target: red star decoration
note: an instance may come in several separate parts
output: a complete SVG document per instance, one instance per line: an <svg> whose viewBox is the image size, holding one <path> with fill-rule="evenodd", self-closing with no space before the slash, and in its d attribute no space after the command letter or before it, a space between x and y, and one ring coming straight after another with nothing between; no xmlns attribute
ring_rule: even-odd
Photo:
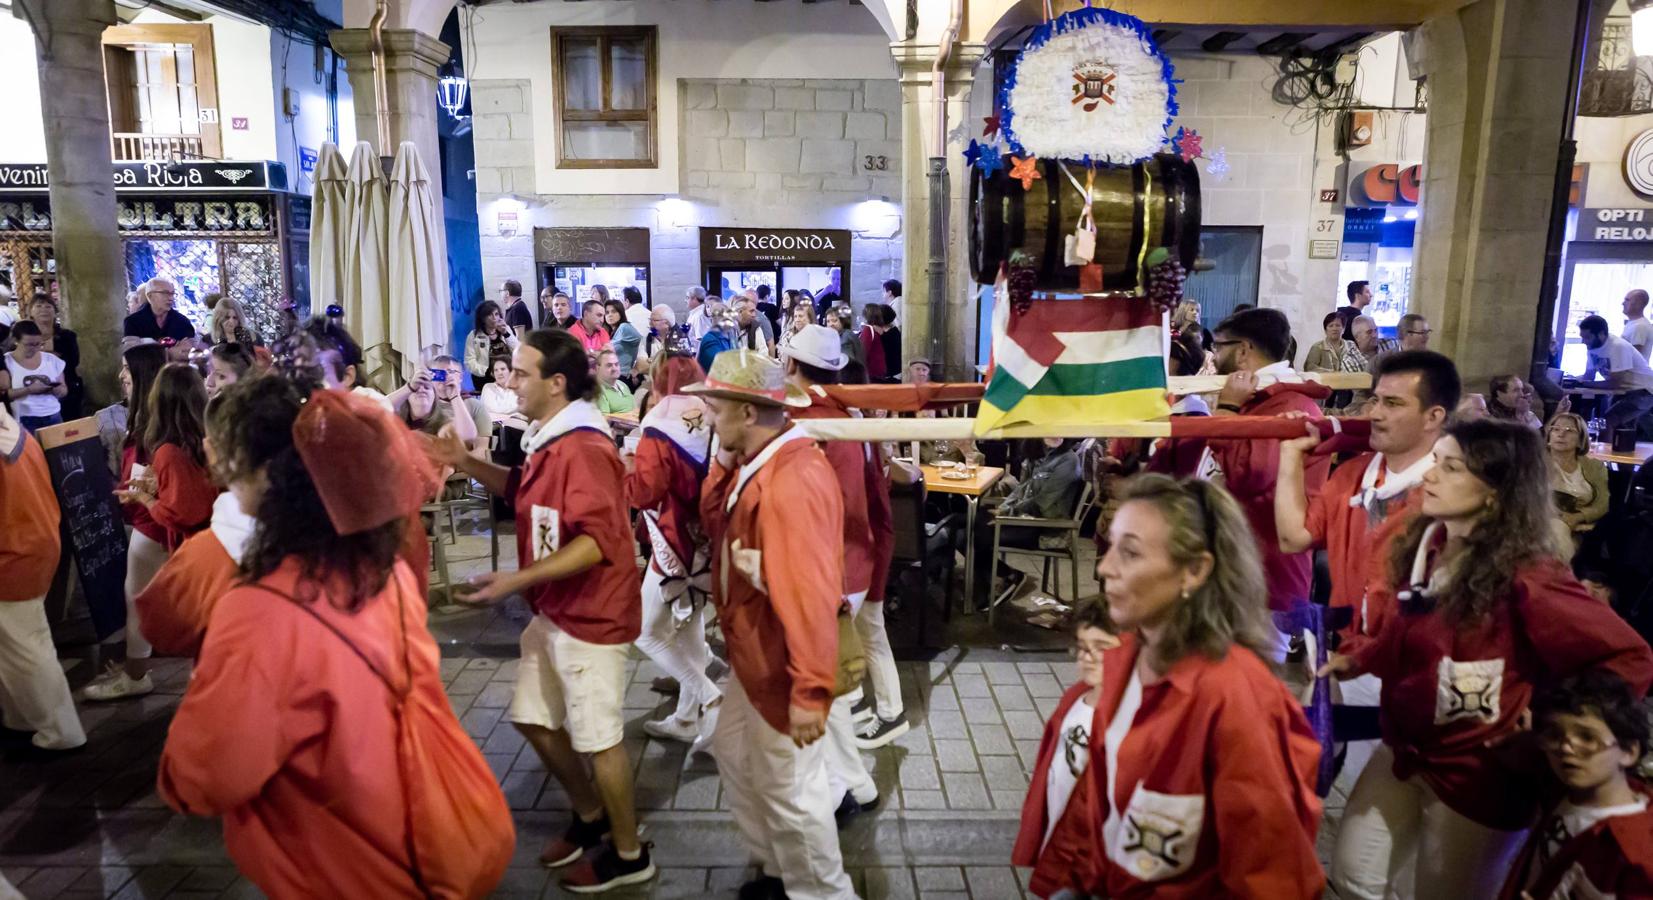
<svg viewBox="0 0 1653 900"><path fill-rule="evenodd" d="M1021 180L1024 191L1030 190L1033 181L1042 177L1037 168L1037 157L1020 158L1011 156L1013 164L1009 173L1009 178Z"/></svg>
<svg viewBox="0 0 1653 900"><path fill-rule="evenodd" d="M1189 162L1201 157L1203 152L1203 137L1193 130L1189 130L1180 140L1179 150L1183 160Z"/></svg>
<svg viewBox="0 0 1653 900"><path fill-rule="evenodd" d="M1000 130L1000 117L996 115L984 117L984 129L982 135L984 137L988 137L996 133Z"/></svg>

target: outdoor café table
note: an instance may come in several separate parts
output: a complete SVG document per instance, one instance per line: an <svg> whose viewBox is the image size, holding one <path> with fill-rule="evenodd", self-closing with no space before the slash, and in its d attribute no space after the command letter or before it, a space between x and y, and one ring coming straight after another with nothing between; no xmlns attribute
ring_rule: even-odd
<svg viewBox="0 0 1653 900"><path fill-rule="evenodd" d="M1612 503L1615 507L1628 496L1635 470L1653 458L1653 442L1639 442L1633 451L1621 452L1613 451L1610 444L1603 442L1592 442L1590 446L1589 457L1609 465L1609 487Z"/></svg>
<svg viewBox="0 0 1653 900"><path fill-rule="evenodd" d="M983 466L978 467L972 478L959 478L963 473L962 469L925 464L921 467L926 489L931 493L959 495L964 498L966 506L965 533L965 570L964 581L967 613L973 604L974 559L975 551L974 534L977 507L980 499L1006 472L1002 468ZM952 600L948 597L947 608L950 612Z"/></svg>

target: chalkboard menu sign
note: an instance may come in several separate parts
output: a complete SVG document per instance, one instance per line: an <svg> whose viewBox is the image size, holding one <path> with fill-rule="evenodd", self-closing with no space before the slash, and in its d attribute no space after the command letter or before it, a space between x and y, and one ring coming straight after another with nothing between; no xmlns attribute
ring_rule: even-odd
<svg viewBox="0 0 1653 900"><path fill-rule="evenodd" d="M41 429L35 433L43 448L70 542L63 550L73 553L97 637L100 641L124 627L126 614L125 585L127 539L119 505L114 495L115 475L109 470L106 452L100 439L96 419L91 417Z"/></svg>

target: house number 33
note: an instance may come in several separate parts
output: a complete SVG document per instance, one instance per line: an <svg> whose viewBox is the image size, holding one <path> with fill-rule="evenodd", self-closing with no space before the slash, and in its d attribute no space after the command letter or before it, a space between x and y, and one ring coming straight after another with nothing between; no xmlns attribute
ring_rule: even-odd
<svg viewBox="0 0 1653 900"><path fill-rule="evenodd" d="M867 171L887 171L889 167L889 162L887 157L882 155L868 155L864 157L863 169Z"/></svg>

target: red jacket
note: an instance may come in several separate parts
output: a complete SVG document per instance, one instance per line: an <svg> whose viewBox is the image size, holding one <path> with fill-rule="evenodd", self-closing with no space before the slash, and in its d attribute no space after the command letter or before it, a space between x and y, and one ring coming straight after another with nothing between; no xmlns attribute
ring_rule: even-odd
<svg viewBox="0 0 1653 900"><path fill-rule="evenodd" d="M825 713L831 705L837 673L837 614L843 602L842 498L833 469L812 440L794 425L732 471L714 462L702 493L701 515L711 541L714 595L732 669L760 715L779 733L790 731L789 704Z"/></svg>
<svg viewBox="0 0 1653 900"><path fill-rule="evenodd" d="M1257 540L1264 567L1271 610L1288 610L1294 602L1309 600L1312 583L1312 556L1309 552L1289 554L1280 552L1274 515L1274 496L1278 473L1279 440L1236 439L1207 441L1215 463L1221 470L1223 484L1243 508ZM1324 417L1316 401L1331 395L1328 388L1313 382L1278 382L1260 390L1240 408L1242 416L1272 416L1296 410L1315 420ZM1310 456L1305 459L1305 489L1311 501L1324 485L1330 466L1329 456ZM1178 441L1165 449L1180 458L1202 459L1203 453L1188 453L1190 441ZM1172 473L1184 477L1198 473L1198 465L1192 470Z"/></svg>
<svg viewBox="0 0 1653 900"><path fill-rule="evenodd" d="M1110 808L1122 811L1114 848L1099 838L1094 857L1103 874L1089 893L1118 900L1232 897L1274 900L1318 897L1325 883L1314 845L1322 805L1314 793L1319 747L1299 703L1254 653L1236 645L1219 661L1195 654L1178 661L1159 682L1143 687L1142 705L1120 748L1113 796L1108 795L1107 767L1102 738L1119 705L1138 655L1138 638L1130 634L1103 658L1104 683L1092 730L1092 751L1088 773L1098 798L1097 824L1104 822Z"/></svg>
<svg viewBox="0 0 1653 900"><path fill-rule="evenodd" d="M1342 652L1351 653L1364 641L1379 633L1384 622L1393 614L1392 594L1381 589L1386 579L1391 542L1421 507L1422 493L1417 487L1390 499L1384 507L1384 518L1371 528L1367 507L1351 507L1350 500L1360 491L1364 474L1376 454L1368 451L1343 463L1333 471L1319 494L1309 499L1305 524L1315 546L1327 549L1331 582L1330 607L1349 607L1355 611L1350 625L1343 633Z"/></svg>
<svg viewBox="0 0 1653 900"><path fill-rule="evenodd" d="M156 502L147 508L137 505L129 520L136 530L173 551L188 537L206 528L210 521L213 505L220 492L205 468L196 464L183 449L173 444L164 444L154 451L149 468L156 481ZM123 478L130 478L132 462L123 454Z"/></svg>
<svg viewBox="0 0 1653 900"><path fill-rule="evenodd" d="M662 400L645 417L632 466L625 476L626 500L633 509L658 510L660 531L675 554L686 565L693 561L700 525L698 508L701 486L708 464L705 455L709 450L711 424L702 400L688 395L673 395ZM652 427L657 416L676 416L686 427L672 430ZM692 447L686 447L676 438L685 436L704 437Z"/></svg>
<svg viewBox="0 0 1653 900"><path fill-rule="evenodd" d="M18 602L39 599L47 593L58 563L61 549L59 504L53 489L44 452L33 436L19 430L12 448L0 447L0 602Z"/></svg>
<svg viewBox="0 0 1653 900"><path fill-rule="evenodd" d="M1612 817L1601 821L1567 841L1529 883L1527 875L1536 862L1538 850L1544 839L1541 829L1534 832L1523 849L1500 895L1500 900L1522 900L1524 892L1535 900L1569 900L1574 897L1615 897L1624 900L1645 900L1653 897L1653 805L1638 814ZM1635 785L1645 798L1649 795L1644 786Z"/></svg>
<svg viewBox="0 0 1653 900"><path fill-rule="evenodd" d="M1038 897L1048 897L1065 887L1083 891L1100 880L1097 829L1102 819L1095 810L1095 783L1088 776L1079 779L1058 823L1046 842L1048 804L1047 791L1050 769L1056 754L1063 746L1062 726L1074 704L1091 689L1081 681L1066 691L1044 729L1035 769L1024 803L1019 831L1012 852L1013 865L1033 868L1029 888Z"/></svg>
<svg viewBox="0 0 1653 900"><path fill-rule="evenodd" d="M518 556L525 568L585 534L597 542L603 561L578 575L532 586L527 595L533 607L574 638L589 643L609 645L633 642L641 632L640 580L625 502L624 469L608 433L581 423L602 421L592 405L582 401L565 410L571 418L549 422L546 429L576 422L540 445L523 466L512 469L505 493L516 509Z"/></svg>
<svg viewBox="0 0 1653 900"><path fill-rule="evenodd" d="M1527 563L1515 572L1508 600L1495 608L1484 625L1454 629L1437 610L1396 612L1378 636L1351 654L1357 669L1383 679L1380 712L1384 741L1394 750L1396 778L1421 777L1451 809L1487 827L1508 830L1529 828L1538 812L1538 786L1544 763L1532 755L1516 756L1517 746L1486 747L1489 740L1507 737L1517 730L1517 719L1528 706L1536 684L1596 668L1607 668L1626 680L1638 698L1653 684L1653 651L1611 608L1591 597L1559 560L1549 559Z"/></svg>
<svg viewBox="0 0 1653 900"><path fill-rule="evenodd" d="M844 512L844 594L849 595L866 591L868 601L882 601L893 552L893 520L888 479L885 475L881 452L876 444L841 441L818 442L835 472L843 496ZM793 419L850 418L848 408L828 395L817 385L808 391L812 406L790 410Z"/></svg>

